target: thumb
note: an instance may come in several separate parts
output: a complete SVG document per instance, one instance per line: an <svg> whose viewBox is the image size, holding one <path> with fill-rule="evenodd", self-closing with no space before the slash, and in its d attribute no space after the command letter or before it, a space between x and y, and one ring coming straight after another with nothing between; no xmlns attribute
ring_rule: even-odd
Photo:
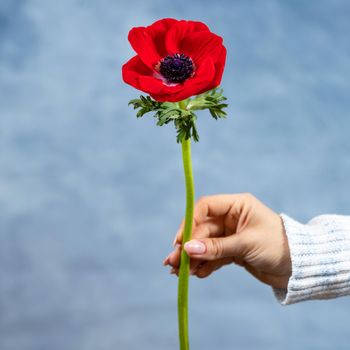
<svg viewBox="0 0 350 350"><path fill-rule="evenodd" d="M206 260L216 260L221 258L230 257L236 257L240 256L241 247L239 245L237 236L234 234L226 237L212 238L194 239L189 241L184 244L184 248L187 253L190 257L200 258Z"/></svg>

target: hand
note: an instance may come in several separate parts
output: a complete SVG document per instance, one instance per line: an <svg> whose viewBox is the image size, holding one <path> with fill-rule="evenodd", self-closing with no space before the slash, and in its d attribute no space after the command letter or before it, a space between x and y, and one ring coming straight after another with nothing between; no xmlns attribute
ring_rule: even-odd
<svg viewBox="0 0 350 350"><path fill-rule="evenodd" d="M288 281L291 274L291 262L289 248L281 217L250 194L225 194L202 197L195 205L192 235L192 240L185 243L184 248L190 257L190 273L201 278L207 277L214 271L225 265L235 263L243 267L256 278L262 282L277 288L287 288ZM174 244L175 250L164 260L163 264L173 266L172 272L178 274L181 250L182 235L184 225L183 221L175 237Z"/></svg>

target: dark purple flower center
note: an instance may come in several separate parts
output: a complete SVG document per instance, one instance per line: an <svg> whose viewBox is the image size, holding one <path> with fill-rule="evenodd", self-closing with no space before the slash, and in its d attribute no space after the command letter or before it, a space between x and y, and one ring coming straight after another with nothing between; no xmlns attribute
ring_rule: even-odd
<svg viewBox="0 0 350 350"><path fill-rule="evenodd" d="M194 70L194 64L191 58L183 54L176 53L176 54L165 56L160 62L159 66L159 71L166 80L167 82L172 83L180 83L193 76Z"/></svg>

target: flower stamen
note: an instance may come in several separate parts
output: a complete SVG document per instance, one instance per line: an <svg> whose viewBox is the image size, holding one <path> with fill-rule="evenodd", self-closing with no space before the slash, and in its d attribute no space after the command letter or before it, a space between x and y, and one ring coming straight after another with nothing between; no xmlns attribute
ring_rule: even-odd
<svg viewBox="0 0 350 350"><path fill-rule="evenodd" d="M192 59L184 54L176 53L172 55L168 55L161 60L155 67L158 72L163 76L167 83L181 83L194 75L195 67Z"/></svg>

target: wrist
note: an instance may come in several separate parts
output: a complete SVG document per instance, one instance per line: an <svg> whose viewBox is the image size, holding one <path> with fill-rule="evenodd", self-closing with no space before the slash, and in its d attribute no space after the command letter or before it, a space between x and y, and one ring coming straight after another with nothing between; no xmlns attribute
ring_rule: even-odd
<svg viewBox="0 0 350 350"><path fill-rule="evenodd" d="M282 245L281 249L282 253L282 260L281 264L282 268L281 268L283 276L283 288L287 288L289 280L292 274L292 263L290 249L287 235L283 221L282 217L280 216L279 215L280 231L280 232L282 236Z"/></svg>

